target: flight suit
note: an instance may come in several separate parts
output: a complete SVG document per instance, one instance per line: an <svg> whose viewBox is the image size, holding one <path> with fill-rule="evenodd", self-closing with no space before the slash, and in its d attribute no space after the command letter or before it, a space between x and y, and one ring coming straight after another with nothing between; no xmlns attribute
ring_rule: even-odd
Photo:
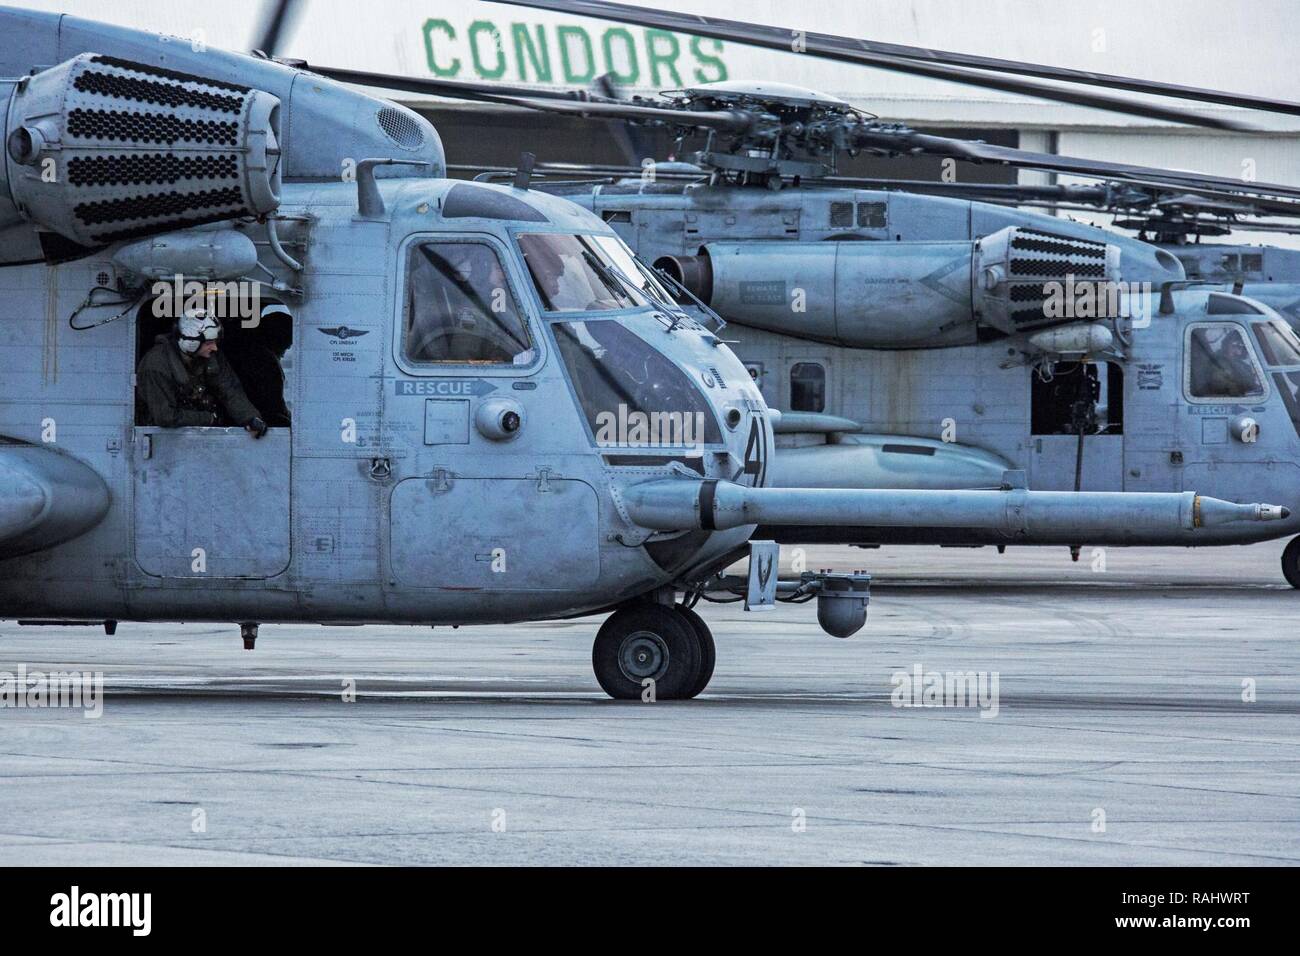
<svg viewBox="0 0 1300 956"><path fill-rule="evenodd" d="M235 368L246 396L260 412L260 416L271 428L290 427L291 422L290 413L284 398L285 386L285 375L280 356L274 349L261 342L244 342L231 340L225 343L220 354L228 356L228 363Z"/></svg>
<svg viewBox="0 0 1300 956"><path fill-rule="evenodd" d="M141 360L137 369L137 404L142 424L164 427L243 425L260 416L258 409L249 401L235 372L220 351L209 360L195 358L188 363L180 352L177 337L173 334L159 336L154 345Z"/></svg>

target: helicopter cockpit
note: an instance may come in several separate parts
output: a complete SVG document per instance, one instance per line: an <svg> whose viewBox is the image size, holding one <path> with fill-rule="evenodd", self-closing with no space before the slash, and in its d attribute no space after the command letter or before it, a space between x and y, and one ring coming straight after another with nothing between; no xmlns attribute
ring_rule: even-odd
<svg viewBox="0 0 1300 956"><path fill-rule="evenodd" d="M404 357L411 363L449 363L530 365L535 355L525 321L509 285L498 254L492 247L481 242L439 240L416 243L409 248L407 298L403 337Z"/></svg>
<svg viewBox="0 0 1300 956"><path fill-rule="evenodd" d="M662 285L615 235L550 232L520 232L514 236L543 315L551 321L556 344L596 444L603 447L700 446L723 442L716 414L687 374L628 326L644 321L662 329L664 321L691 324ZM538 354L517 295L512 289L500 256L490 244L466 238L419 241L408 248L406 300L402 337L404 359L414 366L530 366ZM590 313L647 312L659 319L613 315L601 319L589 318Z"/></svg>
<svg viewBox="0 0 1300 956"><path fill-rule="evenodd" d="M618 236L593 234L519 233L516 240L543 310L549 319L558 350L572 382L575 395L598 447L689 447L699 456L701 447L723 442L716 415L702 392L685 372L633 329L649 319L650 326L693 324L651 272L643 266ZM652 309L648 316L638 321L620 317L588 318L587 313Z"/></svg>
<svg viewBox="0 0 1300 956"><path fill-rule="evenodd" d="M579 320L554 324L553 328L560 354L570 374L577 397L598 446L698 446L722 443L720 430L708 402L683 371L625 325L615 320Z"/></svg>
<svg viewBox="0 0 1300 956"><path fill-rule="evenodd" d="M680 305L607 223L589 211L538 190L467 182L405 180L378 184L391 219L387 246L395 299L393 359L365 339L353 350L357 363L328 363L330 387L317 401L326 422L351 415L344 388L368 388L376 376L393 377L380 432L359 432L357 453L390 462L389 559L399 586L420 588L471 587L485 591L509 589L525 574L533 589L596 580L607 569L628 565L639 576L676 572L686 560L717 560L743 541L728 530L682 534L639 531L624 540L610 540L624 518L602 513L596 492L674 476L762 484L772 439L762 400L745 369L711 331L708 311ZM564 530L581 562L557 563L556 526ZM498 573L474 555L490 555L497 546L509 552L509 573ZM333 438L322 429L306 439L328 446ZM305 348L324 353L326 343L312 335ZM458 543L467 536L478 543L469 553ZM328 221L316 224L317 234L335 225ZM333 268L317 254L316 268Z"/></svg>

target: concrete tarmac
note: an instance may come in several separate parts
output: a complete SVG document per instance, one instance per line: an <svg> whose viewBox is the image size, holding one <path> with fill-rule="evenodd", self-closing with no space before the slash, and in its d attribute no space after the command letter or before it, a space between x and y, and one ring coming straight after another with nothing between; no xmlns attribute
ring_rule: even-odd
<svg viewBox="0 0 1300 956"><path fill-rule="evenodd" d="M88 720L79 709L0 708L0 853L9 864L738 864L1289 865L1300 862L1300 596L1281 580L1279 543L1203 551L1112 548L1071 563L1065 550L808 549L808 567L865 568L877 576L867 628L845 641L820 633L813 603L748 614L737 605L700 605L718 644L718 670L696 702L620 703L605 699L590 672L590 648L599 620L469 628L263 626L256 652L243 652L235 625L121 624L114 638L97 628L0 626L0 671L102 670L105 684L102 717ZM913 676L984 674L988 695L965 706L895 706Z"/></svg>

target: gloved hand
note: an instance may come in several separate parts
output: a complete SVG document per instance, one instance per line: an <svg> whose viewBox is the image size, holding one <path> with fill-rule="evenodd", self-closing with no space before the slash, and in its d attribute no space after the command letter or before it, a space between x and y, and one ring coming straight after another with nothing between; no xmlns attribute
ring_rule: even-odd
<svg viewBox="0 0 1300 956"><path fill-rule="evenodd" d="M255 439L259 439L265 435L268 429L267 425L260 417L253 417L246 422L244 426L254 437Z"/></svg>

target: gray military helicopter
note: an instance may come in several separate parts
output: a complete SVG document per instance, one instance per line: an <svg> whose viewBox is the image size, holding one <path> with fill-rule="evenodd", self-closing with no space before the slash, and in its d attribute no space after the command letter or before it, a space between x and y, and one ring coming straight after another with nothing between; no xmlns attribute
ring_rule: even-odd
<svg viewBox="0 0 1300 956"><path fill-rule="evenodd" d="M994 190L1016 190L1002 199L1034 201L1025 189L1058 190L1037 199L1085 201L1082 190L1124 190L1126 207L1226 203L1272 218L1300 213L1297 188L1032 152L929 135L874 120L835 98L770 82L709 84L646 101L317 68L334 77L374 85L659 126L705 139L688 164L656 163L606 182L572 181L582 168L552 168L539 186L599 213L688 305L705 307L729 322L727 336L771 407L781 409L773 482L798 487L955 489L997 486L1007 468L1025 471L1030 488L1156 492L1209 487L1215 494L1281 501L1294 509L1300 460L1300 342L1270 302L1288 296L1289 283L1266 288L1188 274L1175 251L1093 226L996 204ZM1294 114L1300 104L814 34L799 36L809 54L1203 125L1222 125L1218 118L973 72L992 69ZM1099 178L1102 187L973 187L984 201L927 189L835 177L835 156L853 150L938 156ZM588 0L517 0L519 4L789 50L790 31ZM1011 539L982 528L864 526L832 522L758 530L781 542L898 543L1004 547ZM1300 516L1269 526L1237 526L1195 538L1157 534L1136 539L1149 545L1238 544L1300 532ZM1112 525L1088 536L1038 527L1013 543L1067 545L1077 560L1081 546L1135 542L1130 529ZM1045 292L1055 283L1067 297L1074 277L1088 277L1119 293L1104 304L1054 315ZM1300 537L1284 551L1286 580L1300 588Z"/></svg>
<svg viewBox="0 0 1300 956"><path fill-rule="evenodd" d="M715 653L708 627L690 608L721 569L750 552L750 578L738 586L752 607L816 598L823 628L846 637L865 623L870 581L866 574L813 574L779 585L774 543L751 540L756 527L908 527L1025 538L1193 541L1291 520L1289 507L1178 492L1032 492L1013 468L990 490L777 488L773 413L755 379L716 331L681 308L602 217L531 187L526 162L510 186L448 180L438 132L418 115L292 64L75 18L0 7L0 99L6 104L0 190L0 615L32 623L142 621L237 621L250 648L260 622L463 624L564 618L610 612L592 647L596 678L612 697L693 697L709 682ZM235 373L293 411L287 426L245 430L242 422L162 428L138 417L135 370L177 313L210 331L221 313ZM283 352L288 341L293 371L263 381L236 353ZM181 306L196 282L201 308ZM1173 292L1183 314L1196 293Z"/></svg>

